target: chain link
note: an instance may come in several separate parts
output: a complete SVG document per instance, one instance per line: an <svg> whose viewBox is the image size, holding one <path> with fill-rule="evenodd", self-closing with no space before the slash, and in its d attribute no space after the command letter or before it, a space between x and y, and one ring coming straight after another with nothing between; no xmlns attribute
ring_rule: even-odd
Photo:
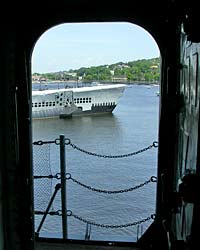
<svg viewBox="0 0 200 250"><path fill-rule="evenodd" d="M144 186L150 183L151 182L157 182L157 178L154 176L153 176L148 180L140 184L130 188L119 190L114 190L114 191L98 189L87 185L82 183L79 181L71 177L71 174L67 173L66 175L66 179L69 180L71 179L72 181L81 186L92 191L102 193L111 194L115 194L129 192L135 190Z"/></svg>
<svg viewBox="0 0 200 250"><path fill-rule="evenodd" d="M126 154L116 155L107 155L99 154L91 152L90 152L79 147L72 143L71 143L70 139L66 139L69 140L64 144L69 145L73 148L79 151L87 154L90 155L103 158L121 158L128 157L136 155L140 153L142 153L154 147L154 148L158 147L158 142L153 142L153 144L149 145L149 146L134 152Z"/></svg>
<svg viewBox="0 0 200 250"><path fill-rule="evenodd" d="M79 151L87 154L90 155L103 158L121 158L128 157L136 155L140 153L142 153L154 147L155 148L159 147L158 146L158 142L156 141L155 141L150 145L149 146L144 148L137 151L126 154L116 155L107 155L99 154L85 150L70 142L72 141L68 138L66 138L65 141L65 145L69 145L73 148ZM56 140L50 141L44 141L40 140L32 143L34 144L32 145L40 145L40 146L45 144L56 143L54 144L59 145L60 143L60 139L58 138L54 139Z"/></svg>
<svg viewBox="0 0 200 250"><path fill-rule="evenodd" d="M44 178L51 179L60 179L60 174L58 173L55 175L50 174L52 175L37 175L39 176L34 175L33 178L36 179L40 179Z"/></svg>
<svg viewBox="0 0 200 250"><path fill-rule="evenodd" d="M62 210L58 210L56 211L51 211L46 213L45 211L35 211L33 212L37 215L48 215L55 216L53 215L62 216Z"/></svg>
<svg viewBox="0 0 200 250"><path fill-rule="evenodd" d="M57 140L59 139L56 139L52 141L43 141L41 140L33 142L33 145L37 145L41 146L45 144L50 144L54 143L57 144Z"/></svg>
<svg viewBox="0 0 200 250"><path fill-rule="evenodd" d="M118 225L103 224L97 223L93 221L88 220L82 217L75 214L70 210L68 210L68 216L71 216L80 221L88 224L103 228L124 228L137 225L141 224L148 221L152 219L155 219L155 214L153 214L150 216L141 220L130 223Z"/></svg>
<svg viewBox="0 0 200 250"><path fill-rule="evenodd" d="M87 224L88 224L103 228L124 228L141 224L146 222L152 219L153 221L155 218L155 214L153 214L147 217L148 218L141 219L141 220L130 223L117 225L113 224L114 225L107 224L103 224L97 223L93 221L86 219L78 215L74 214L71 210L67 210L67 216L69 217L73 217L78 220ZM62 216L62 210L58 210L56 211L52 211L47 213L43 211L35 211L35 214L42 215L46 214L51 215Z"/></svg>

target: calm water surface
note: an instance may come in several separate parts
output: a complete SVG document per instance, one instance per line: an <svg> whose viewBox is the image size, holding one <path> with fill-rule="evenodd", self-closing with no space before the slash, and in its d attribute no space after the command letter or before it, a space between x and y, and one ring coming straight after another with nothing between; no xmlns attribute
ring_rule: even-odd
<svg viewBox="0 0 200 250"><path fill-rule="evenodd" d="M118 105L112 114L74 117L71 119L55 119L33 120L33 141L42 140L54 140L61 134L70 139L72 143L88 151L108 155L118 155L130 153L146 147L157 141L158 135L158 123L159 99L156 94L158 87L156 86L149 87L145 85L135 85L127 87ZM66 144L66 157L67 171L74 178L87 185L98 189L109 190L120 190L133 187L147 180L152 176L157 176L157 149L153 148L143 153L130 157L112 159L95 157L75 150L70 146ZM131 192L116 194L107 194L95 192L84 188L78 185L71 180L67 180L67 208L84 219L91 220L99 224L121 225L134 222L146 218L155 212L156 183L151 183ZM43 146L34 146L34 160L36 167L35 174L46 174L50 173L55 174L59 172L59 146L52 144L49 149L47 145ZM136 241L137 231L137 226L118 229L108 229L92 226L91 235L91 240L101 240ZM37 180L35 183L35 209L45 209L55 185L59 181ZM48 216L40 232L40 236L55 237L62 237L61 216ZM72 239L84 239L85 236L86 224L70 216L67 218L68 222L68 237ZM54 210L60 209L60 194L59 192L53 205ZM145 231L152 221L150 221L142 224L141 230ZM35 221L36 229L42 217L36 216ZM41 171L41 163L43 167Z"/></svg>

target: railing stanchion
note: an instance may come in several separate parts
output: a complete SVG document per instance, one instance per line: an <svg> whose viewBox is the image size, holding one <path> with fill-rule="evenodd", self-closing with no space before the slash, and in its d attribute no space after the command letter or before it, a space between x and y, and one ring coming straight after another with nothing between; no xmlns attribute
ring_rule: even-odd
<svg viewBox="0 0 200 250"><path fill-rule="evenodd" d="M51 198L44 214L40 223L36 232L36 237L39 237L39 233L46 218L48 213L49 213L49 211L54 200L58 191L61 187L61 184L57 184L55 187L55 190Z"/></svg>
<svg viewBox="0 0 200 250"><path fill-rule="evenodd" d="M66 188L66 170L65 153L65 137L64 135L60 135L60 161L61 179L61 195L62 213L62 225L63 235L63 239L67 239L67 205Z"/></svg>

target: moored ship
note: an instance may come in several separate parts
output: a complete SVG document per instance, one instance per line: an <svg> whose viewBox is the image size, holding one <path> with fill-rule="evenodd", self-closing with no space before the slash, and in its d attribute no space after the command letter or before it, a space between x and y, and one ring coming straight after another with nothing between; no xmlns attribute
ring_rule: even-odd
<svg viewBox="0 0 200 250"><path fill-rule="evenodd" d="M102 113L111 113L118 104L119 100L123 93L126 86L125 84L112 84L108 85L101 85L86 87L75 88L47 90L32 90L32 118L57 117L63 118L68 117L75 115L89 113L93 114Z"/></svg>

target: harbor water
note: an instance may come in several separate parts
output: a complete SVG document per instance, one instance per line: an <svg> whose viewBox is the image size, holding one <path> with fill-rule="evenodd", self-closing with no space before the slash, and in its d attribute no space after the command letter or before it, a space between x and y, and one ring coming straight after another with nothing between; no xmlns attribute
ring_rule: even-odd
<svg viewBox="0 0 200 250"><path fill-rule="evenodd" d="M130 85L125 89L124 93L112 114L79 116L68 119L45 119L33 120L32 126L33 136L33 141L44 140L55 140L61 133L74 144L87 151L105 155L121 155L131 153L147 147L158 139L159 98L156 93L160 90L158 86L140 85ZM81 218L103 225L124 225L142 220L150 216L155 213L156 191L156 183L152 182L132 191L114 194L110 194L92 191L81 186L71 180L67 180L67 209L70 210ZM121 190L128 189L149 180L151 176L157 176L157 148L154 147L142 153L128 157L114 158L102 158L87 154L74 149L70 145L66 145L66 172L71 174L73 178L90 187L102 190ZM116 228L108 228L92 225L91 230L91 240L116 241L120 241L135 242L148 227L152 223L152 219L139 225ZM50 171L55 174L60 172L59 157L59 145L51 144L48 160L45 160L44 152L39 148L35 154L35 145L34 148L34 161L40 158L44 165L41 173L46 174ZM54 179L53 181L49 180L40 180L34 181L34 190L35 202L38 198L42 199L41 205L45 209L52 194L55 186L60 180ZM48 215L40 232L40 236L57 238L62 238L62 216L53 215ZM67 237L70 239L85 239L86 223L71 216L67 216ZM59 191L53 204L54 211L61 209L60 198L60 193ZM35 215L35 229L36 231L41 219L41 215Z"/></svg>

